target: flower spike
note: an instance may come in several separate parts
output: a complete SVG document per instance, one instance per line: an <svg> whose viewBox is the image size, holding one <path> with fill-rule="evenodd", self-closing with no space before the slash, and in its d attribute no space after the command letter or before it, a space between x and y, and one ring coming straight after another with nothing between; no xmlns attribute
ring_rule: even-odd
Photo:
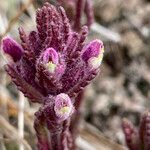
<svg viewBox="0 0 150 150"><path fill-rule="evenodd" d="M141 117L139 128L134 127L132 123L127 120L123 120L123 122L122 127L124 132L127 145L129 149L130 150L149 150L150 148L150 112L148 111L146 111Z"/></svg>

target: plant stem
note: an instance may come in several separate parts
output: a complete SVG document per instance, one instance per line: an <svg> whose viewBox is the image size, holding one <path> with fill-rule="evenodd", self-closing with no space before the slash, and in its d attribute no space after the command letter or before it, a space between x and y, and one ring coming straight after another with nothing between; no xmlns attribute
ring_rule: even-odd
<svg viewBox="0 0 150 150"><path fill-rule="evenodd" d="M72 139L73 138L68 136L70 135L69 129L70 123L70 119L66 120L65 120L63 124L63 128L61 140L63 150L67 150L72 149L72 140L67 139L70 138Z"/></svg>
<svg viewBox="0 0 150 150"><path fill-rule="evenodd" d="M79 123L81 119L81 114L82 114L81 110L81 106L83 101L84 92L80 92L82 93L78 93L80 94L76 97L75 102L75 110L76 110L72 117L70 127L70 131L72 138L73 142L73 146L72 149L76 149L76 147L75 143L76 137L78 133L78 129Z"/></svg>
<svg viewBox="0 0 150 150"><path fill-rule="evenodd" d="M37 147L38 145L38 150L52 150L51 146L50 145L49 139L47 134L47 130L45 128L45 119L44 121L43 117L44 119L43 114L41 111L38 111L35 115L36 117L34 122L34 126L36 133L37 139L38 137L38 142Z"/></svg>
<svg viewBox="0 0 150 150"><path fill-rule="evenodd" d="M59 124L54 121L54 123L52 120L51 122L47 122L47 128L49 132L51 146L52 150L62 150L61 147L61 142L62 128L62 124Z"/></svg>

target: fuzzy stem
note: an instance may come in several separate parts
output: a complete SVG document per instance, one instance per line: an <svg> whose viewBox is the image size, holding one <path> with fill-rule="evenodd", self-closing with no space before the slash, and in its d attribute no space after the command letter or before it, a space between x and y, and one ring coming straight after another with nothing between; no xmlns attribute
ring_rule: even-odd
<svg viewBox="0 0 150 150"><path fill-rule="evenodd" d="M67 150L71 149L72 147L72 141L71 143L68 139L68 135L70 134L69 129L70 123L70 119L66 120L65 120L63 124L63 128L61 140L62 145L62 149Z"/></svg>
<svg viewBox="0 0 150 150"><path fill-rule="evenodd" d="M76 112L74 113L71 121L70 130L71 136L72 134L73 145L72 149L76 149L75 143L76 137L78 133L78 129L79 123L81 119L81 114L82 114L81 110L81 106L83 99L84 92L83 91L80 93L79 94L76 98L75 101L75 108Z"/></svg>
<svg viewBox="0 0 150 150"><path fill-rule="evenodd" d="M80 30L81 24L81 18L85 4L85 0L78 0L76 6L76 11L75 22L74 26L75 30Z"/></svg>
<svg viewBox="0 0 150 150"><path fill-rule="evenodd" d="M61 150L61 141L62 129L62 125L60 124L55 123L57 122L48 122L47 125L48 130L50 135L51 145L52 149L55 150Z"/></svg>
<svg viewBox="0 0 150 150"><path fill-rule="evenodd" d="M53 150L61 150L61 141L60 143L61 139L61 133L63 132L60 131L58 131L54 133L49 134L51 135L51 142Z"/></svg>
<svg viewBox="0 0 150 150"><path fill-rule="evenodd" d="M87 26L90 27L94 21L94 14L93 10L92 1L91 0L87 0L85 6L85 10L84 10L87 17Z"/></svg>
<svg viewBox="0 0 150 150"><path fill-rule="evenodd" d="M79 123L81 116L81 107L83 99L84 92L82 92L80 93L79 94L76 98L75 101L75 105L74 103L75 107L75 111L76 110L73 117L72 118L70 128L72 134L76 133L77 129L77 127Z"/></svg>
<svg viewBox="0 0 150 150"><path fill-rule="evenodd" d="M41 112L42 111L37 112L35 115L36 117L34 122L34 126L36 133L36 135L38 139L38 145L37 143L38 150L52 150L50 146L49 140L47 134L47 132L45 128L45 120L42 118L44 118L42 113Z"/></svg>
<svg viewBox="0 0 150 150"><path fill-rule="evenodd" d="M140 143L138 134L137 130L133 125L132 123L125 119L124 118L122 125L123 130L125 135L127 145L130 150L140 150L140 144L139 146Z"/></svg>

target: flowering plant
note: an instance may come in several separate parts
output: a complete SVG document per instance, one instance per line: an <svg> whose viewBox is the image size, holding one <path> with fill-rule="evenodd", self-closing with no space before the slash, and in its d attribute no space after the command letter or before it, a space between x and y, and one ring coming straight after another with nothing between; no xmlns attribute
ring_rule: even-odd
<svg viewBox="0 0 150 150"><path fill-rule="evenodd" d="M140 122L139 128L135 128L131 122L125 119L123 121L122 126L125 136L127 145L130 150L149 150L150 148L150 112L148 111L149 112L145 112L142 116Z"/></svg>
<svg viewBox="0 0 150 150"><path fill-rule="evenodd" d="M86 17L86 24L90 29L90 27L94 21L94 17L93 8L92 4L93 5L91 0L57 0L58 4L59 4L65 7L65 8L67 15L69 18L74 29L76 30L80 30L82 22L81 23L81 19L83 15L84 13Z"/></svg>
<svg viewBox="0 0 150 150"><path fill-rule="evenodd" d="M34 126L38 140L38 150L65 149L65 150L74 148L75 133L74 130L75 129L79 111L83 88L97 75L103 56L104 47L102 42L99 40L95 40L86 45L84 42L89 31L85 25L79 33L75 32L71 29L69 21L63 8L61 7L56 8L48 3L45 3L43 7L37 10L36 16L37 30L32 31L28 34L26 34L23 28L19 28L19 32L21 41L21 45L19 44L10 37L4 37L2 41L2 50L12 58L6 66L6 70L20 91L22 91L26 97L28 97L31 102L36 102L41 104L40 109L35 114Z"/></svg>

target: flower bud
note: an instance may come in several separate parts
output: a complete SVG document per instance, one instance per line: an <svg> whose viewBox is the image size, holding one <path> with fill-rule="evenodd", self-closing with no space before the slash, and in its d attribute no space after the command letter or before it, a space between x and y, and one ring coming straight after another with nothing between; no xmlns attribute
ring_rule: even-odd
<svg viewBox="0 0 150 150"><path fill-rule="evenodd" d="M15 41L10 37L6 37L2 39L2 48L4 52L10 56L11 56L11 57L13 60L15 62L20 60L23 54L23 50L21 46Z"/></svg>
<svg viewBox="0 0 150 150"><path fill-rule="evenodd" d="M55 104L54 109L55 113L58 118L58 119L60 122L65 120L73 113L74 109L73 105L71 100L67 94L62 93L58 95L57 95L55 99Z"/></svg>
<svg viewBox="0 0 150 150"><path fill-rule="evenodd" d="M50 73L54 73L56 69L58 62L58 54L53 48L50 48L46 49L43 55L43 62Z"/></svg>
<svg viewBox="0 0 150 150"><path fill-rule="evenodd" d="M91 42L86 46L84 51L82 55L82 59L87 63L88 63L88 65L95 69L97 69L100 65L102 61L103 57L104 49L103 43L99 40L95 40Z"/></svg>

